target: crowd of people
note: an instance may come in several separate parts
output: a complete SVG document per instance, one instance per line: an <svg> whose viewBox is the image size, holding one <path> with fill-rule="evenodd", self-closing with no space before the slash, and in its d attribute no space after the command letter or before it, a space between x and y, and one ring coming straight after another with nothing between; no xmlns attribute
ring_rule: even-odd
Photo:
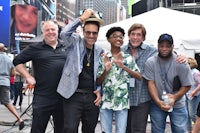
<svg viewBox="0 0 200 133"><path fill-rule="evenodd" d="M166 117L169 115L172 133L197 133L200 129L200 73L197 69L197 64L196 60L192 58L188 58L184 55L177 55L174 51L174 46L173 37L166 32L158 37L158 49L150 45L144 43L146 33L146 29L142 24L136 23L131 25L128 31L129 42L123 46L125 33L123 27L111 27L106 33L107 40L111 46L110 51L106 51L96 44L100 27L103 23L102 19L91 9L85 9L82 15L64 27L60 34L61 41L58 37L58 26L56 21L49 20L42 22L41 27L44 40L41 42L30 44L14 58L13 62L14 66L4 52L0 52L0 59L4 62L8 62L6 68L0 65L0 69L5 71L0 71L0 80L6 84L0 84L0 102L6 106L18 119L20 130L24 128L24 123L17 113L13 105L15 105L24 80L29 84L34 86L34 95L32 104L33 110L33 115L31 133L44 133L51 115L53 117L54 129L54 133L78 133L79 122L82 122L82 133L94 133L98 120L99 115L100 117L101 133L112 133L112 121L115 120L115 133L146 133L146 129L148 118L150 115L152 133L165 133ZM27 70L24 64L32 60L34 76ZM169 100L167 105L162 99L163 92L167 93ZM76 32L77 26L82 26L83 30L83 37ZM14 81L9 79L11 75L16 77ZM5 46L1 44L0 49L6 50ZM16 96L13 93L13 89L18 92ZM9 97L15 101L11 104ZM23 99L20 98L19 107ZM16 72L10 71L15 68ZM173 107L173 111L168 111ZM190 123L195 122L194 126Z"/></svg>

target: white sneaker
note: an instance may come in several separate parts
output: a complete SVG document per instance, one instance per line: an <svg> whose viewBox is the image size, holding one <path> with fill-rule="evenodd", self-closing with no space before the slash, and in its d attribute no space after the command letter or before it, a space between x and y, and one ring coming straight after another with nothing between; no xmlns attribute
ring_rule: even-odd
<svg viewBox="0 0 200 133"><path fill-rule="evenodd" d="M12 105L14 102L13 98L11 101Z"/></svg>
<svg viewBox="0 0 200 133"><path fill-rule="evenodd" d="M20 109L20 106L15 106L15 107L17 110Z"/></svg>

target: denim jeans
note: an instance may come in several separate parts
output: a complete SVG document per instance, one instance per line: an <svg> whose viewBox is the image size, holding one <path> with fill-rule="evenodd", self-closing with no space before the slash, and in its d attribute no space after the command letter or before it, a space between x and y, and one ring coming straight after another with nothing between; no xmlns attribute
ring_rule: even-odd
<svg viewBox="0 0 200 133"><path fill-rule="evenodd" d="M186 107L186 106L179 108L174 108L172 112L166 112L160 109L156 104L152 102L151 105L150 112L151 124L152 128L151 126L152 133L163 133L165 132L166 120L167 116L169 115L171 127L172 133L186 133L186 126L188 117L188 113Z"/></svg>
<svg viewBox="0 0 200 133"><path fill-rule="evenodd" d="M127 109L116 111L114 111L110 109L100 109L100 118L101 128L102 132L108 133L112 133L112 128L113 114L115 118L115 126L116 130L115 133L125 133L126 131L127 121L128 111Z"/></svg>
<svg viewBox="0 0 200 133"><path fill-rule="evenodd" d="M195 122L196 120L196 114L198 105L200 101L200 95L197 96L196 96L191 100L189 100L186 96L187 100L186 98L186 103L188 111L188 115L190 116L188 116L187 129L188 131L192 131L192 121Z"/></svg>
<svg viewBox="0 0 200 133"><path fill-rule="evenodd" d="M23 87L23 82L15 82L14 89L14 93L15 93L13 105L17 105L16 104L19 96L20 99L19 104L20 107L22 105L23 97L22 91Z"/></svg>

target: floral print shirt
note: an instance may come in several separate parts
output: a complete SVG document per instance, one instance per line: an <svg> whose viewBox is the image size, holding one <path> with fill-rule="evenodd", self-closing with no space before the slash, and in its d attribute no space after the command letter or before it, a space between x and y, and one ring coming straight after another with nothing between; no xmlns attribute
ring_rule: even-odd
<svg viewBox="0 0 200 133"><path fill-rule="evenodd" d="M128 94L129 90L129 79L132 78L131 75L121 68L120 68L113 63L112 66L112 67L109 72L108 72L104 81L102 84L102 99L101 106L99 106L103 109L107 109L118 110L129 109L129 98ZM126 54L122 52L123 62L127 67L134 71L140 71L132 56L128 54ZM98 71L97 76L98 77L103 73L104 69L104 61L103 57L101 57ZM113 58L111 53L109 51L108 56L111 61Z"/></svg>

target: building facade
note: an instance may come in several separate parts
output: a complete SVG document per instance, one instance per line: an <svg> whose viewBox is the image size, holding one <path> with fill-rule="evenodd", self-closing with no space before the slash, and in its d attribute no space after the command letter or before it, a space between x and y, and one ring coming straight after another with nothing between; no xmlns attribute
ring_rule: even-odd
<svg viewBox="0 0 200 133"><path fill-rule="evenodd" d="M60 25L64 26L64 25L69 23L71 21L75 19L76 15L76 4L77 6L76 0L57 0L56 3L56 19L60 24Z"/></svg>
<svg viewBox="0 0 200 133"><path fill-rule="evenodd" d="M161 2L161 6L172 9L181 11L190 13L200 15L200 0L162 0Z"/></svg>
<svg viewBox="0 0 200 133"><path fill-rule="evenodd" d="M133 16L149 11L158 7L164 7L169 8L175 10L186 12L194 14L200 15L200 0L141 0L137 2L132 5L132 16Z"/></svg>
<svg viewBox="0 0 200 133"><path fill-rule="evenodd" d="M127 18L126 16L127 10L125 7L127 6L127 0L123 0L123 4L121 0L80 0L57 0L56 3L56 9L57 7L56 14L56 19L61 22L65 22L65 24L66 24L71 21L80 16L85 9L90 8L100 13L104 22L104 25L110 24L116 22L123 20ZM124 4L125 6L121 5Z"/></svg>

